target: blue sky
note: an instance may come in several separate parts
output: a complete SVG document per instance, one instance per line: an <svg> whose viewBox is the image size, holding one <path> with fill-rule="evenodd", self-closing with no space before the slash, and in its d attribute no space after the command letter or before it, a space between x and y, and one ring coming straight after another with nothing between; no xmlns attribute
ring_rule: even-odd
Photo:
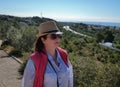
<svg viewBox="0 0 120 87"><path fill-rule="evenodd" d="M107 22L120 22L120 0L0 0L0 14L4 14L18 16L24 17L35 16L40 16L41 18L41 14L44 17L46 17L54 19L58 21L90 21Z"/></svg>

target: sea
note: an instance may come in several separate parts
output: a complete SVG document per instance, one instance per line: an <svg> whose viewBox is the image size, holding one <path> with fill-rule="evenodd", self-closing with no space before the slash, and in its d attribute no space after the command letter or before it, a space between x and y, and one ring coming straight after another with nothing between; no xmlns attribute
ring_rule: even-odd
<svg viewBox="0 0 120 87"><path fill-rule="evenodd" d="M120 23L110 22L92 22L88 21L90 22L86 21L81 22L87 24L99 25L108 26L115 26L120 27Z"/></svg>

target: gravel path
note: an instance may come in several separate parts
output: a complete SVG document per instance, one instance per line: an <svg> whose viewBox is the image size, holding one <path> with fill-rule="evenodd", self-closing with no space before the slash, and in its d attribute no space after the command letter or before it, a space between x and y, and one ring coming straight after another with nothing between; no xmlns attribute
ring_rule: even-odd
<svg viewBox="0 0 120 87"><path fill-rule="evenodd" d="M18 62L11 57L10 57L2 50L0 50L0 87L21 87L21 81L20 77L18 73L18 69L20 65Z"/></svg>

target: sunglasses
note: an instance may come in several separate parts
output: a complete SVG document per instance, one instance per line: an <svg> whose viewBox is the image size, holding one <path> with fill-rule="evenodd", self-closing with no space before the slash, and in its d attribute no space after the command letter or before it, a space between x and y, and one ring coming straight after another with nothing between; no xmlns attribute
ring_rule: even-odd
<svg viewBox="0 0 120 87"><path fill-rule="evenodd" d="M51 34L50 37L52 40L56 40L54 39L59 38L61 39L63 35L61 34Z"/></svg>

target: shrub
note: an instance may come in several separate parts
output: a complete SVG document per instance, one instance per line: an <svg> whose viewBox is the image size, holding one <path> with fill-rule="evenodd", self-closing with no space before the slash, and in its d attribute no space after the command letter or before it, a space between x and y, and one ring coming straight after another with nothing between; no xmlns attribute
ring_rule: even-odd
<svg viewBox="0 0 120 87"><path fill-rule="evenodd" d="M27 62L27 60L24 60L23 64L21 64L19 69L18 70L19 74L22 76L23 76L24 70L26 66Z"/></svg>
<svg viewBox="0 0 120 87"><path fill-rule="evenodd" d="M73 64L74 68L74 86L77 87L86 87L92 85L97 75L97 66L95 62L96 61L94 61L89 58L77 57L79 58L74 59L76 60L74 66Z"/></svg>
<svg viewBox="0 0 120 87"><path fill-rule="evenodd" d="M14 48L15 46L15 49L22 51L30 51L33 46L33 44L35 40L36 37L35 36L38 30L36 27L25 27L21 29L17 29L13 28L8 32L7 37L8 38L11 40L11 44L12 44Z"/></svg>
<svg viewBox="0 0 120 87"><path fill-rule="evenodd" d="M119 87L120 85L120 69L118 65L116 63L116 65L109 63L105 65L100 69L99 68L99 72L95 82L97 83L93 84L97 87Z"/></svg>
<svg viewBox="0 0 120 87"><path fill-rule="evenodd" d="M13 49L15 50L13 50L8 54L11 56L21 57L22 56L22 52L19 50Z"/></svg>

